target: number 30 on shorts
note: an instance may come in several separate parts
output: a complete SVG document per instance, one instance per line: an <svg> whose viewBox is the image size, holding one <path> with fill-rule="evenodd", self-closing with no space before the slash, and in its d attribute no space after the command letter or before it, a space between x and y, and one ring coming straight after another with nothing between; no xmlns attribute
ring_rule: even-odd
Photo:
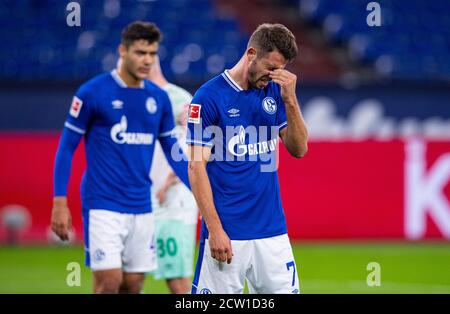
<svg viewBox="0 0 450 314"><path fill-rule="evenodd" d="M157 239L157 253L159 258L160 258L164 257L167 253L169 256L175 256L177 253L177 245L176 240L172 237L170 237L165 240L161 238Z"/></svg>

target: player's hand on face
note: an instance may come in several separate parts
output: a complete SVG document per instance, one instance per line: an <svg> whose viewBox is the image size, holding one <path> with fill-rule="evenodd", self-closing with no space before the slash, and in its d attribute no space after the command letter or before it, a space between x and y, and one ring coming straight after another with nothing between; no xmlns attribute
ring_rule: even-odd
<svg viewBox="0 0 450 314"><path fill-rule="evenodd" d="M55 200L52 211L51 222L51 229L62 241L69 240L69 232L72 227L72 220L70 211L65 201L61 201Z"/></svg>
<svg viewBox="0 0 450 314"><path fill-rule="evenodd" d="M277 69L275 70L270 72L269 75L270 77L273 81L281 86L281 95L284 101L286 102L291 97L296 97L296 86L297 76L294 74L284 69Z"/></svg>
<svg viewBox="0 0 450 314"><path fill-rule="evenodd" d="M212 257L220 262L226 262L230 264L232 260L232 255L233 257L231 242L228 236L222 228L221 230L215 231L209 233L209 243Z"/></svg>

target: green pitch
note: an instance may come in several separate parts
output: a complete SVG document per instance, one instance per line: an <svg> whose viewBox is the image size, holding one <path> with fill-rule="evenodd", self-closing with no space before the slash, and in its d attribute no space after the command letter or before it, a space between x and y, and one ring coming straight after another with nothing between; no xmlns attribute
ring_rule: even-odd
<svg viewBox="0 0 450 314"><path fill-rule="evenodd" d="M301 285L301 293L450 293L450 243L332 243L310 242L294 244L294 249ZM92 292L90 271L83 264L84 255L82 247L77 246L69 247L42 246L32 247L4 247L0 248L0 293L88 293ZM69 262L78 262L81 266L81 287L69 287L65 281L70 272L66 268ZM370 272L367 268L369 262L377 262L380 267L380 286L369 287L366 280ZM145 293L168 293L165 282L153 280L149 275L145 285Z"/></svg>

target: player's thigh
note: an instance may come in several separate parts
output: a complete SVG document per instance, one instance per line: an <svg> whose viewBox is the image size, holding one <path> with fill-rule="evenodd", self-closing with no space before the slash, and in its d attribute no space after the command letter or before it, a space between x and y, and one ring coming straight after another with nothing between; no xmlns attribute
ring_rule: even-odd
<svg viewBox="0 0 450 314"><path fill-rule="evenodd" d="M195 247L195 240L196 226L192 224L185 224L183 221L171 219L173 220L156 220L156 244L157 268L154 274L156 279L186 278L192 276L193 270L193 263Z"/></svg>
<svg viewBox="0 0 450 314"><path fill-rule="evenodd" d="M238 294L243 293L246 271L249 266L251 252L249 244L249 241L231 241L232 249L234 255L230 264L218 261L211 256L211 252L208 240L206 239L203 244L201 242L192 289L192 294Z"/></svg>
<svg viewBox="0 0 450 314"><path fill-rule="evenodd" d="M128 235L125 242L122 258L123 264L123 271L129 273L144 273L152 271L156 268L155 243L154 244L155 236L154 232L155 228L154 217L152 213L146 213L144 214L139 214L133 215L133 219L128 226Z"/></svg>
<svg viewBox="0 0 450 314"><path fill-rule="evenodd" d="M89 240L86 244L89 255L88 266L94 271L100 271L112 269L120 269L122 266L121 256L124 248L124 240L126 233L126 215L108 210L103 210L91 209L88 214L87 230Z"/></svg>
<svg viewBox="0 0 450 314"><path fill-rule="evenodd" d="M300 290L299 285L298 273L291 246L288 236L286 234L269 238L254 240L254 253L252 256L252 265L254 265L248 275L249 282L249 289L251 293L282 293L284 294L299 293Z"/></svg>

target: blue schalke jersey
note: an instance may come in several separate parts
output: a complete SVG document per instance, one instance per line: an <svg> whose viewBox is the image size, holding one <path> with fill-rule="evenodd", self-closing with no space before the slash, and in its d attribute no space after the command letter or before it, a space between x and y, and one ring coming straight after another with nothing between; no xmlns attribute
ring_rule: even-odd
<svg viewBox="0 0 450 314"><path fill-rule="evenodd" d="M174 125L170 101L166 93L154 84L148 81L143 81L140 88L128 88L115 71L97 76L83 84L76 93L72 103L65 127L77 133L84 134L86 151L87 167L81 185L82 200L84 209L102 209L135 214L151 212L150 195L151 182L149 174L155 143L158 137L170 136Z"/></svg>
<svg viewBox="0 0 450 314"><path fill-rule="evenodd" d="M212 190L214 203L225 231L232 240L246 240L270 237L287 233L285 218L282 206L277 171L277 147L279 136L279 131L287 125L285 106L280 95L280 86L272 81L265 88L244 90L233 80L227 70L225 72L207 82L196 93L189 107L187 144L192 145L208 146L212 148L212 156L206 167ZM207 238L208 232L204 223L202 229L202 236Z"/></svg>

